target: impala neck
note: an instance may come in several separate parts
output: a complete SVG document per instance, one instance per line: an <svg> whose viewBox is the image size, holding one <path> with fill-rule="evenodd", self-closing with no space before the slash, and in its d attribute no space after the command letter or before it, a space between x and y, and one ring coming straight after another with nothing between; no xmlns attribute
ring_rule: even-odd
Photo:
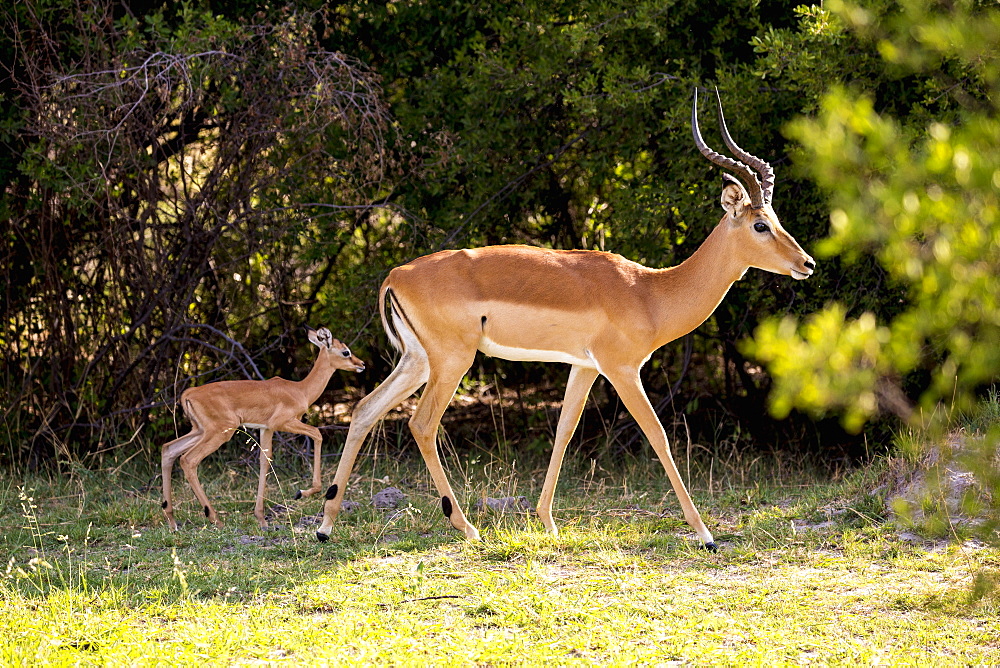
<svg viewBox="0 0 1000 668"><path fill-rule="evenodd" d="M658 346L688 333L704 322L714 311L725 296L733 283L741 278L749 266L732 260L738 254L732 246L728 220L723 220L689 258L675 267L654 271L652 291L656 298L654 302L658 311L657 321L661 324Z"/></svg>
<svg viewBox="0 0 1000 668"><path fill-rule="evenodd" d="M310 372L300 383L304 393L310 405L316 401L325 389L329 381L335 370L335 368L326 352L321 350Z"/></svg>

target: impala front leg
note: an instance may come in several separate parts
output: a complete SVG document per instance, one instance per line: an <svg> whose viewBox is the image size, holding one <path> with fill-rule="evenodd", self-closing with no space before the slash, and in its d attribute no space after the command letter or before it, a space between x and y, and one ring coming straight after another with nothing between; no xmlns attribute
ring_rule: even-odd
<svg viewBox="0 0 1000 668"><path fill-rule="evenodd" d="M254 515L262 529L269 527L264 514L264 502L266 487L267 476L271 466L273 450L272 444L273 438L273 431L263 427L260 431L259 454L259 474L258 487L254 510Z"/></svg>
<svg viewBox="0 0 1000 668"><path fill-rule="evenodd" d="M297 490L295 497L296 500L314 495L321 490L321 465L323 440L319 429L298 420L291 420L278 426L275 430L284 432L304 435L313 441L313 467L311 484L308 489Z"/></svg>
<svg viewBox="0 0 1000 668"><path fill-rule="evenodd" d="M313 455L313 474L310 488L306 490L300 490L297 496L299 498L311 496L321 490L322 482L321 478L322 468L322 447L323 443L321 434L317 428L315 437L311 437L314 452Z"/></svg>
<svg viewBox="0 0 1000 668"><path fill-rule="evenodd" d="M558 530L553 520L551 512L554 494L566 448L576 429L585 406L591 388L598 375L598 370L574 365L571 369L561 410L554 443L549 465L536 511L547 531L553 535L558 535Z"/></svg>
<svg viewBox="0 0 1000 668"><path fill-rule="evenodd" d="M665 470L680 503L686 521L694 529L706 548L713 552L717 550L712 534L707 528L689 495L674 463L664 430L649 401L642 386L637 369L627 368L611 374L605 373L619 395L626 408L635 420L655 451Z"/></svg>

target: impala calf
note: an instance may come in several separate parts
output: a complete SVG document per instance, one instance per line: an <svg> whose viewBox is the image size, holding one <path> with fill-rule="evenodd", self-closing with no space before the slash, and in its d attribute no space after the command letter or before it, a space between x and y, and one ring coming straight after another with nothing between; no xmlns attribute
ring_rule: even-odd
<svg viewBox="0 0 1000 668"><path fill-rule="evenodd" d="M192 424L192 429L188 434L165 444L162 451L163 509L171 530L177 530L172 501L172 468L178 457L185 476L202 506L206 517L218 527L221 523L198 478L197 471L200 462L227 441L240 426L260 429L260 470L254 514L262 528L267 526L264 514L264 494L272 453L272 436L275 431L303 434L311 438L314 445L312 483L309 489L298 491L296 498L310 496L321 489L321 458L322 436L318 429L300 421L301 417L322 393L334 371L340 369L361 372L366 366L325 328L309 330L308 339L320 348L312 369L304 380L296 382L276 377L261 381L244 380L215 382L186 390L181 397L181 407Z"/></svg>
<svg viewBox="0 0 1000 668"><path fill-rule="evenodd" d="M676 493L686 519L708 549L715 550L714 540L691 500L673 462L664 431L644 391L638 372L654 350L696 328L711 315L730 288L751 266L803 280L814 272L814 261L782 227L770 203L774 174L769 164L741 150L728 134L719 100L719 116L724 142L741 162L722 156L706 147L698 128L696 91L691 127L697 148L713 163L736 174L742 181L725 174L721 198L724 217L692 256L674 268L651 269L611 253L504 246L434 253L390 271L379 292L383 323L390 340L403 355L388 378L357 405L333 484L329 487L317 539L327 541L360 446L376 421L423 385L427 385L408 424L439 492L444 515L471 540L479 537L456 500L437 455L436 434L443 412L478 351L503 359L569 363L571 368L551 458L536 511L548 532L557 533L550 511L563 457L597 375L606 376L653 447Z"/></svg>

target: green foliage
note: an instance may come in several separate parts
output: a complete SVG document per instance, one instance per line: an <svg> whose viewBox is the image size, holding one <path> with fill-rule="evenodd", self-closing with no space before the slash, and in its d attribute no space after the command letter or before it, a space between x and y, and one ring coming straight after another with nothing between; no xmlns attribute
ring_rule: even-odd
<svg viewBox="0 0 1000 668"><path fill-rule="evenodd" d="M371 362L368 389L387 372L374 297L381 278L391 266L444 247L511 242L613 251L658 267L689 257L721 215L717 201L719 172L693 149L688 121L691 87L715 81L724 90L731 129L745 147L779 164L778 208L801 243L811 248L819 202L814 189L780 166L787 149L779 130L783 120L811 105L812 89L761 89L754 48L764 34L786 35L794 26L793 2L742 0L717 17L693 0L632 3L602 0L503 4L366 2L326 6L312 0L281 7L238 1L185 3L141 10L111 3L80 6L61 0L31 0L4 11L16 40L0 42L14 60L9 150L19 166L2 198L13 225L1 253L9 258L1 335L3 356L1 456L16 464L101 452L141 430L173 431L173 415L163 410L186 384L233 375L301 375L306 356L296 326L328 324ZM804 313L831 296L834 285L818 280L801 287L753 273L685 347L673 346L651 359L648 383L657 404L686 372L691 358L723 361L687 378L679 404L712 395L689 425L699 434L718 430L718 424L753 424L754 442L775 442L815 427L760 422L768 381L740 353L735 343L754 328L761 312ZM482 363L513 386L541 380L539 366ZM615 413L615 397L608 394L601 411Z"/></svg>
<svg viewBox="0 0 1000 668"><path fill-rule="evenodd" d="M873 0L856 6L741 0L716 17L695 0L631 3L607 0L478 4L367 2L329 6L313 0L277 7L249 1L190 2L142 11L108 3L77 7L63 0L31 0L3 11L16 40L0 37L0 50L14 62L2 124L2 208L11 224L0 239L6 282L0 293L2 361L0 455L17 464L103 451L141 430L172 432L174 415L163 410L187 384L232 375L300 375L307 361L297 325L327 323L371 362L365 390L385 376L388 364L374 304L379 281L392 266L441 248L498 243L605 249L653 266L671 266L689 256L719 218L718 172L693 149L688 124L691 87L719 84L733 134L745 148L772 161L778 171L775 210L803 246L814 255L833 200L834 235L823 247L819 273L803 284L751 271L690 340L653 355L645 375L654 403L689 407L688 425L701 438L729 425L760 447L849 443L844 432L803 417L839 410L852 431L886 405L904 410L912 397L924 395L927 406L955 385L988 382L996 353L975 343L995 333L995 299L981 293L996 262L991 199L965 194L990 185L994 66L988 45L991 10ZM550 377L540 366L483 361L473 376L498 378L514 388ZM800 319L835 301L843 305L810 320L808 331L760 321L769 312ZM772 404L784 422L763 418L773 372L781 377ZM602 417L616 413L616 397L600 390ZM958 328L925 313L957 310ZM750 351L776 371L763 371L746 358ZM738 343L757 329L758 345L742 349ZM927 215L936 221L928 233L915 232ZM805 112L817 117L788 126L787 120Z"/></svg>
<svg viewBox="0 0 1000 668"><path fill-rule="evenodd" d="M778 381L770 398L772 411L779 417L786 417L794 406L818 413L839 405L843 408L845 426L856 431L877 408L877 400L874 389L879 372L876 362L882 345L889 340L887 329L878 327L873 313L866 313L854 320L846 321L843 307L837 303L808 318L798 332L796 319L788 317L778 321L768 321L758 327L752 344L748 345L767 366ZM799 373L803 367L825 371L810 375Z"/></svg>
<svg viewBox="0 0 1000 668"><path fill-rule="evenodd" d="M783 121L814 103L814 90L759 80L751 41L768 31L788 31L795 24L794 3L736 2L720 15L704 11L702 3L687 1L626 3L601 1L567 2L406 4L373 2L338 9L326 38L331 47L355 53L382 75L402 136L424 154L422 180L409 180L395 189L392 200L413 216L410 258L443 247L505 243L608 250L653 266L670 266L688 257L719 220L719 171L693 149L689 124L692 86L719 84L733 133L746 148L775 162L780 176L774 205L790 231L809 250L822 231L811 222L824 215L814 188L785 168L786 142L780 131ZM678 404L710 396L690 425L700 436L711 432L720 422L752 424L754 443L785 444L793 433L817 440L815 425L768 422L762 410L769 382L743 357L735 343L752 332L763 312L806 313L835 296L838 284L822 277L799 285L752 271L727 297L712 320L691 336L694 358L722 361L685 376ZM656 403L686 371L680 345L670 345L651 359L647 382ZM537 365L486 363L512 386L545 378ZM719 143L712 120L705 121L706 138Z"/></svg>
<svg viewBox="0 0 1000 668"><path fill-rule="evenodd" d="M24 148L4 201L11 213L1 252L15 261L4 265L0 343L4 369L0 390L8 446L0 454L4 466L58 456L64 462L107 449L106 440L126 439L150 423L149 409L172 404L180 390L203 375L262 378L258 361L269 371L299 377L309 362L301 324L330 324L342 338L351 339L344 323L369 317L355 299L330 309L317 295L336 278L346 291L371 277L370 253L356 229L386 195L382 181L398 171L401 159L376 75L352 58L320 49L311 16L286 10L270 24L257 25L216 15L195 3L163 7L139 17L105 2L62 13L60 3L39 1L4 9L4 18L22 34L15 50L15 90L24 122L18 137ZM281 345L294 346L300 356L281 351Z"/></svg>
<svg viewBox="0 0 1000 668"><path fill-rule="evenodd" d="M831 197L830 235L817 250L822 257L841 256L849 265L870 254L885 268L891 295L904 305L897 314L865 313L847 319L845 307L832 303L797 330L793 321L763 323L748 351L769 361L776 385L772 404L779 413L797 407L817 413L841 410L848 426L856 430L881 407L909 417L906 382L916 382L924 417L932 414L938 401L956 401L958 409L967 405L974 392L1000 376L1000 304L994 284L1000 272L1000 124L996 101L1000 80L993 40L1000 23L1000 10L971 3L958 3L949 11L936 3L911 1L892 11L836 4L832 8L862 38L874 42L891 67L921 81L920 112L899 118L878 109L872 92L836 86L823 97L818 117L791 123L788 132L802 144L799 165Z"/></svg>
<svg viewBox="0 0 1000 668"><path fill-rule="evenodd" d="M991 394L979 408L975 402L1000 376L1000 305L996 284L1000 263L1000 63L994 39L1000 27L1000 12L995 5L965 1L945 4L923 0L906 0L896 3L830 3L825 6L851 32L851 40L875 45L891 79L907 85L870 86L857 82L832 87L822 96L817 115L790 123L787 131L802 145L796 162L830 197L830 236L816 248L821 257L843 259L848 269L874 257L885 272L887 296L900 302L897 310L863 310L848 302L832 302L800 324L793 318L762 323L745 351L767 362L775 382L770 405L780 415L796 408L818 415L836 411L849 429L856 430L879 412L894 412L908 425L899 444L916 484L923 480L926 489L899 503L922 529L937 536L968 532L994 542L1000 525L1000 479L997 474L1000 427L990 409L996 399ZM964 428L964 433L945 435L945 429Z"/></svg>

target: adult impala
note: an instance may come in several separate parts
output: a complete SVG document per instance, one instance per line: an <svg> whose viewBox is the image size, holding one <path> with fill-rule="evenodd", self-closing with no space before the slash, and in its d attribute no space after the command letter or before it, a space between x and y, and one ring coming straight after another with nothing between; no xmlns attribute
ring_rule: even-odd
<svg viewBox="0 0 1000 668"><path fill-rule="evenodd" d="M520 246L500 246L434 253L390 271L378 295L383 324L391 342L403 354L388 379L357 405L333 484L328 488L318 540L328 539L359 449L375 422L426 383L409 425L441 498L444 515L471 540L479 537L456 501L438 456L435 436L443 413L477 351L503 359L569 363L571 368L548 471L536 510L548 532L557 533L550 509L565 449L578 423L592 384L600 373L609 380L655 450L680 501L684 516L708 549L715 550L714 541L689 496L672 459L665 433L642 387L639 370L656 349L694 329L710 316L732 285L750 266L804 280L814 272L814 261L782 227L770 204L775 174L767 163L740 149L729 136L718 100L720 125L726 145L741 162L720 155L706 146L698 129L696 89L691 125L696 146L710 161L742 178L725 175L721 198L725 215L703 244L683 264L667 269L650 269L617 255L598 251L562 251Z"/></svg>
<svg viewBox="0 0 1000 668"><path fill-rule="evenodd" d="M366 366L325 328L309 330L308 339L320 349L313 367L305 379L297 382L275 377L261 381L247 380L215 382L186 390L181 397L181 407L192 424L192 430L187 434L164 445L161 456L163 496L162 507L171 530L177 530L172 501L172 468L178 457L185 476L202 506L206 517L218 527L221 523L200 482L197 472L200 462L232 437L240 426L260 429L260 470L254 514L262 528L268 526L264 514L264 494L271 461L273 431L280 431L306 435L313 440L314 454L311 488L297 492L296 498L307 497L321 490L320 473L322 438L318 428L301 422L300 418L322 393L334 371L340 369L361 372Z"/></svg>

